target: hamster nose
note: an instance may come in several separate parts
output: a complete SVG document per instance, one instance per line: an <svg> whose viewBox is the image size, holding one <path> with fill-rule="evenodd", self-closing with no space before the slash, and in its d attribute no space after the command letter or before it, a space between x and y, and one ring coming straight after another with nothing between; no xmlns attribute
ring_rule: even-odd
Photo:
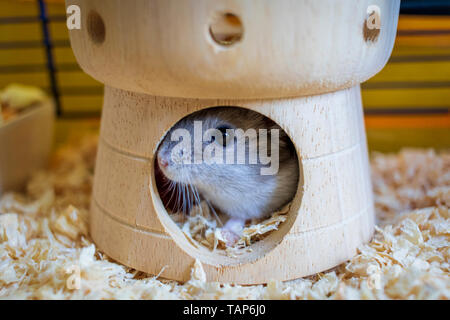
<svg viewBox="0 0 450 320"><path fill-rule="evenodd" d="M166 168L168 165L168 161L164 159L160 158L158 159L159 161L159 163L161 167Z"/></svg>

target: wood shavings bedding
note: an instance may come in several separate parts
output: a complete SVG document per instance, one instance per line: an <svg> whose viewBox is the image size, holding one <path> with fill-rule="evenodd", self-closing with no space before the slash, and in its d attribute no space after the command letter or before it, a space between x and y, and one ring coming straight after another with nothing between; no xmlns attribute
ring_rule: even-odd
<svg viewBox="0 0 450 320"><path fill-rule="evenodd" d="M262 239L273 231L278 229L279 225L287 219L286 215L290 207L290 203L267 218L255 219L247 223L244 228L240 239L231 247L226 245L226 240L223 238L221 225L223 225L226 218L224 215L211 212L210 208L204 200L201 203L193 208L188 216L182 213L170 214L172 218L192 244L197 247L201 245L211 250L224 250L228 256L235 256L243 254L251 250L250 245Z"/></svg>
<svg viewBox="0 0 450 320"><path fill-rule="evenodd" d="M46 99L46 95L40 88L36 87L13 83L9 85L2 90L0 90L0 125L16 118L19 114L27 109L32 108L37 103L41 102Z"/></svg>
<svg viewBox="0 0 450 320"><path fill-rule="evenodd" d="M67 146L57 152L48 171L38 172L31 179L24 194L4 194L0 200L0 299L251 299L450 299L449 261L450 213L450 152L438 154L430 150L405 150L396 155L373 155L372 168L378 226L374 239L368 244L361 247L357 256L332 270L311 277L285 282L270 281L267 285L243 286L206 282L201 263L197 262L193 266L191 279L183 284L165 280L136 271L114 262L96 249L88 235L88 212L96 146L96 137L87 137L81 141Z"/></svg>

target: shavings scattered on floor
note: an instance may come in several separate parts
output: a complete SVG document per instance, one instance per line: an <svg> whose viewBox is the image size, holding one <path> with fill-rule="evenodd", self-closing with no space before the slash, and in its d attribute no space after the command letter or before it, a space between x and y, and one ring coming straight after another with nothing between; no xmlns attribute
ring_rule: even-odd
<svg viewBox="0 0 450 320"><path fill-rule="evenodd" d="M88 235L88 212L96 146L96 137L88 137L80 142L66 146L55 154L51 167L48 171L36 173L23 194L6 194L0 200L0 298L49 299L235 299L450 299L449 259L450 247L450 153L437 154L433 151L405 150L396 155L375 155L372 161L372 168L378 223L377 231L372 242L361 247L359 254L350 261L327 272L310 277L287 282L270 282L265 286L241 286L206 282L201 263L197 262L193 266L191 280L183 284L159 279L116 263L97 250Z"/></svg>

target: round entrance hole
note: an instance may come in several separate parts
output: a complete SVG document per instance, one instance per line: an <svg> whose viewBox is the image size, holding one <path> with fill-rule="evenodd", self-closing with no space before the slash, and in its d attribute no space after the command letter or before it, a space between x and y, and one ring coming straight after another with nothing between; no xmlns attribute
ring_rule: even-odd
<svg viewBox="0 0 450 320"><path fill-rule="evenodd" d="M88 34L92 41L96 44L101 44L104 42L106 33L105 25L101 16L95 11L90 11L87 17L87 30Z"/></svg>
<svg viewBox="0 0 450 320"><path fill-rule="evenodd" d="M212 22L209 26L209 32L212 39L218 44L222 46L230 46L242 40L243 34L243 26L241 21L239 17L235 14L226 12L227 13L220 13L215 16Z"/></svg>
<svg viewBox="0 0 450 320"><path fill-rule="evenodd" d="M163 137L157 149L154 159L151 189L153 201L160 221L176 243L192 256L208 263L226 265L255 260L279 244L294 222L297 210L292 210L291 203L299 192L299 184L301 173L299 158L291 140L282 128L269 118L255 111L238 107L212 107L195 112L178 121Z"/></svg>

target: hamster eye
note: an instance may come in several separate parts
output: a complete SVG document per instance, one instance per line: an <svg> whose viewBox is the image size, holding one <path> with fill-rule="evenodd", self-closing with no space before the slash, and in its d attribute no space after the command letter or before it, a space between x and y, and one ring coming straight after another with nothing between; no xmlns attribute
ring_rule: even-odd
<svg viewBox="0 0 450 320"><path fill-rule="evenodd" d="M225 126L221 126L217 128L216 129L220 131L222 135L222 139L221 144L223 147L226 147L229 142L230 138L231 135L226 131L229 129L231 129L231 127ZM216 141L215 137L213 135L212 140L213 142L220 143L220 141Z"/></svg>

